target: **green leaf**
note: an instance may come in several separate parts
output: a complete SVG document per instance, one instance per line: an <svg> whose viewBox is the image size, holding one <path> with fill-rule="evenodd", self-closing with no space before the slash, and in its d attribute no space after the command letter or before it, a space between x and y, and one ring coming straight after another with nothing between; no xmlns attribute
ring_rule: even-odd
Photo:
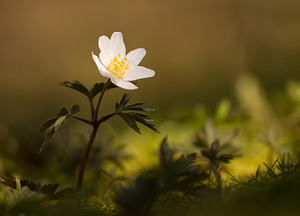
<svg viewBox="0 0 300 216"><path fill-rule="evenodd" d="M230 163L231 160L235 158L235 156L231 154L221 154L223 155L219 155L217 158L218 160L224 163Z"/></svg>
<svg viewBox="0 0 300 216"><path fill-rule="evenodd" d="M110 82L107 88L107 90L115 88L119 87L117 86L111 82Z"/></svg>
<svg viewBox="0 0 300 216"><path fill-rule="evenodd" d="M127 115L131 116L134 120L139 122L149 128L158 133L162 134L156 127L155 125L147 121L150 121L146 119L150 119L151 122L153 119L147 116L142 114L136 113L126 113Z"/></svg>
<svg viewBox="0 0 300 216"><path fill-rule="evenodd" d="M150 215L149 212L152 206L161 194L161 190L159 180L156 176L150 175L140 175L130 184L125 185L127 186L122 186L117 189L115 193L114 200L118 207L122 211L120 215L141 216Z"/></svg>
<svg viewBox="0 0 300 216"><path fill-rule="evenodd" d="M162 170L164 189L180 191L184 193L188 193L192 194L196 192L200 188L204 185L200 183L209 177L208 176L207 173L202 171L200 165L196 164L197 155L194 153L186 155L181 155L179 159L174 159L174 153L171 148L170 149L168 145L165 137L160 146L160 163Z"/></svg>
<svg viewBox="0 0 300 216"><path fill-rule="evenodd" d="M63 107L56 116L56 118L57 118L68 115L69 113L67 109L65 108L67 107Z"/></svg>
<svg viewBox="0 0 300 216"><path fill-rule="evenodd" d="M90 91L90 98L94 98L96 95L102 91L105 85L103 82L101 83L96 83Z"/></svg>
<svg viewBox="0 0 300 216"><path fill-rule="evenodd" d="M54 184L50 184L42 185L31 180L25 179L21 179L14 177L10 177L0 176L1 180L2 178L2 183L16 190L17 190L17 181L19 181L22 188L23 187L27 187L32 191L45 194L50 195L54 194L56 190L59 185L58 183Z"/></svg>
<svg viewBox="0 0 300 216"><path fill-rule="evenodd" d="M51 195L54 194L59 185L58 183L54 184L47 184L42 186L42 193L45 194Z"/></svg>
<svg viewBox="0 0 300 216"><path fill-rule="evenodd" d="M75 114L79 112L80 112L80 106L78 105L73 105L71 109L71 114Z"/></svg>
<svg viewBox="0 0 300 216"><path fill-rule="evenodd" d="M52 118L48 120L44 123L43 124L40 130L39 130L41 134L43 132L53 125L57 119L57 117L53 117L55 118Z"/></svg>
<svg viewBox="0 0 300 216"><path fill-rule="evenodd" d="M125 93L122 98L119 104L120 105L120 109L123 110L123 109L129 101L131 99L131 95L126 93Z"/></svg>
<svg viewBox="0 0 300 216"><path fill-rule="evenodd" d="M67 116L63 116L59 118L58 118L54 124L53 123L53 127L55 130L56 131L66 122L67 118Z"/></svg>
<svg viewBox="0 0 300 216"><path fill-rule="evenodd" d="M93 98L102 91L105 85L106 84L102 82L100 83L96 83L90 91L90 96L91 100ZM114 85L111 81L109 84L110 85L108 85L106 90L107 90L118 87L119 86Z"/></svg>
<svg viewBox="0 0 300 216"><path fill-rule="evenodd" d="M73 105L71 109L71 113L69 113L67 109L64 106L55 117L48 120L43 124L40 130L40 132L44 132L45 130L49 129L49 130L40 148L39 153L40 153L44 150L51 140L56 131L58 131L66 122L72 115L77 113L81 110L80 109L79 105Z"/></svg>
<svg viewBox="0 0 300 216"><path fill-rule="evenodd" d="M150 111L154 111L156 110L148 106L143 103L135 103L137 104L133 104L125 107L123 110L127 110L138 111L146 111L146 112Z"/></svg>
<svg viewBox="0 0 300 216"><path fill-rule="evenodd" d="M89 98L91 98L90 92L81 82L77 81L69 82L71 81L66 81L62 83L60 83L64 86L75 90L80 92L85 95Z"/></svg>
<svg viewBox="0 0 300 216"><path fill-rule="evenodd" d="M130 113L126 113L128 114L135 118L141 118L147 121L154 121L153 118L150 117L144 114L140 113L132 112L128 112Z"/></svg>
<svg viewBox="0 0 300 216"><path fill-rule="evenodd" d="M129 115L125 113L121 113L119 114L122 118L127 124L129 126L133 129L138 133L141 134L140 130L136 123L135 119Z"/></svg>
<svg viewBox="0 0 300 216"><path fill-rule="evenodd" d="M127 106L126 105L129 101L131 99L131 95L126 93L125 93L119 103L116 103L115 107L116 113L120 115L127 123L132 128L139 133L141 133L140 130L137 125L136 122L137 121L142 124L156 132L161 134L161 132L156 128L157 127L153 124L149 122L154 120L153 119L147 115L135 112L124 113L123 111L130 111L128 110L137 111L153 111L153 109L147 106L143 103L138 103Z"/></svg>
<svg viewBox="0 0 300 216"><path fill-rule="evenodd" d="M9 187L14 188L12 189L16 189L17 185L16 187L16 177L8 176L0 176L2 183Z"/></svg>
<svg viewBox="0 0 300 216"><path fill-rule="evenodd" d="M43 143L42 144L39 150L39 152L40 154L43 150L44 152L44 150L51 140L56 131L55 130L53 127L46 136Z"/></svg>
<svg viewBox="0 0 300 216"><path fill-rule="evenodd" d="M172 149L169 148L167 141L167 137L165 137L161 143L160 148L160 153L159 155L160 163L164 170L165 169L166 169L168 165L172 163L174 153Z"/></svg>
<svg viewBox="0 0 300 216"><path fill-rule="evenodd" d="M46 147L49 143L56 131L60 129L63 126L70 116L68 112L64 107L57 116L57 117L54 118L49 120L45 123L46 125L47 126L43 126L40 131L44 131L49 128L50 128L40 148L39 153L41 153ZM52 123L51 125L49 124ZM66 115L63 115L64 114Z"/></svg>
<svg viewBox="0 0 300 216"><path fill-rule="evenodd" d="M43 124L40 130L38 130L42 133L43 132L54 125L58 119L58 118L69 115L69 112L68 111L64 106L55 117L48 120L44 123ZM72 108L75 106L76 106L75 104Z"/></svg>

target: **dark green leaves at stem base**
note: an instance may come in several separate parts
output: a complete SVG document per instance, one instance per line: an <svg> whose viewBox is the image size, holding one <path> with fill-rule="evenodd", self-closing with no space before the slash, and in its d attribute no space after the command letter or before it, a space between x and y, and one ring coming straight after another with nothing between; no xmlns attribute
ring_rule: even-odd
<svg viewBox="0 0 300 216"><path fill-rule="evenodd" d="M30 191L36 192L40 194L44 194L47 195L48 199L52 200L69 199L73 199L78 197L79 195L79 191L73 188L65 188L57 192L56 192L59 185L58 183L52 184L47 184L43 185L40 183L35 182L31 180L25 179L20 179L15 177L9 176L0 176L0 181L1 179L2 183L11 188L15 190L19 190L24 187L28 187Z"/></svg>
<svg viewBox="0 0 300 216"><path fill-rule="evenodd" d="M172 149L168 145L166 137L162 142L160 146L160 152L159 156L161 169L162 169L164 186L165 190L173 190L191 194L195 193L201 188L205 186L201 183L209 177L207 173L202 170L201 166L197 164L197 157L195 153L185 155L181 155L178 159L174 159L174 153Z"/></svg>
<svg viewBox="0 0 300 216"><path fill-rule="evenodd" d="M1 177L2 183L16 190L17 190L17 181L19 181L21 187L25 187L26 186L32 191L49 195L55 194L54 193L58 187L59 184L58 183L54 184L50 184L42 185L31 180L23 179L18 179L15 177L9 177L3 176Z"/></svg>
<svg viewBox="0 0 300 216"><path fill-rule="evenodd" d="M114 199L117 205L120 207L121 211L120 215L123 216L128 215L133 216L150 215L149 213L154 203L160 198L172 192L183 192L192 195L197 193L200 189L205 187L203 181L209 177L207 173L201 170L200 166L196 164L196 155L194 154L183 155L179 158L175 158L173 150L168 146L166 137L160 145L160 167L148 170L144 172L131 183L126 186L121 185L119 189L116 190Z"/></svg>

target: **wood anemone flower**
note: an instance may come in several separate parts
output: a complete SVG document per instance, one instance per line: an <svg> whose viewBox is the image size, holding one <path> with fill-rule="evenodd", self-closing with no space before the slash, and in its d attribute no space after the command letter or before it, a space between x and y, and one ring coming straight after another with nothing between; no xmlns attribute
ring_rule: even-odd
<svg viewBox="0 0 300 216"><path fill-rule="evenodd" d="M101 75L102 75L110 79L113 84L124 89L133 90L139 88L130 82L139 79L151 77L155 75L155 73L153 70L140 66L138 66L146 54L146 50L143 48L139 48L134 50L130 52L126 55L126 49L121 32L114 32L110 39L104 35L99 37L98 43L100 51L99 57L92 53L92 57L96 64Z"/></svg>

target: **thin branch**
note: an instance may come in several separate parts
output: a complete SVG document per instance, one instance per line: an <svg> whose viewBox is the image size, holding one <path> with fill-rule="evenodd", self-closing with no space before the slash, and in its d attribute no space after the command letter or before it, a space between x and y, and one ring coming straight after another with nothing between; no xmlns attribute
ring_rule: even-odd
<svg viewBox="0 0 300 216"><path fill-rule="evenodd" d="M92 125L94 124L90 121L84 118L76 116L71 116L71 118L73 118L83 122L90 125Z"/></svg>
<svg viewBox="0 0 300 216"><path fill-rule="evenodd" d="M97 121L97 125L99 125L103 122L114 116L118 114L119 113L116 112L112 113L108 115L104 116L100 119Z"/></svg>
<svg viewBox="0 0 300 216"><path fill-rule="evenodd" d="M98 113L101 102L105 92L110 83L110 79L108 79L106 83L105 84L105 85L102 90L97 104L94 117L93 121L96 122L98 117Z"/></svg>

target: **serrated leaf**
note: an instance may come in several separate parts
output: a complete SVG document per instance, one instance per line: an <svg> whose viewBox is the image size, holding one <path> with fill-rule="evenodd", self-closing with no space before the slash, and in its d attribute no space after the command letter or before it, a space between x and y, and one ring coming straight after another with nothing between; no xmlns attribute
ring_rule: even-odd
<svg viewBox="0 0 300 216"><path fill-rule="evenodd" d="M137 125L135 119L129 115L124 113L120 113L120 115L122 118L127 124L129 126L133 129L138 133L141 134L140 129Z"/></svg>
<svg viewBox="0 0 300 216"><path fill-rule="evenodd" d="M127 110L138 111L146 111L146 112L150 111L154 111L156 110L148 106L143 103L135 103L137 104L133 104L125 107L123 110Z"/></svg>
<svg viewBox="0 0 300 216"><path fill-rule="evenodd" d="M90 91L90 97L91 99L95 97L96 95L102 91L105 85L103 82L101 83L96 83Z"/></svg>
<svg viewBox="0 0 300 216"><path fill-rule="evenodd" d="M42 193L45 194L51 195L54 194L59 185L58 183L54 184L47 184L42 186Z"/></svg>
<svg viewBox="0 0 300 216"><path fill-rule="evenodd" d="M168 167L168 164L171 164L173 159L174 152L169 147L167 143L167 138L164 138L162 142L161 143L160 148L160 152L159 157L161 166L165 169Z"/></svg>
<svg viewBox="0 0 300 216"><path fill-rule="evenodd" d="M195 163L197 157L196 153L185 155L181 155L179 159L174 159L174 154L172 150L168 146L167 142L165 137L160 146L160 162L162 170L163 178L164 188L168 190L175 190L183 192L192 194L197 191L197 187L201 186L201 182L209 177L205 172L201 171L201 166Z"/></svg>
<svg viewBox="0 0 300 216"><path fill-rule="evenodd" d="M9 187L14 188L12 189L16 189L16 178L11 176L0 176L2 183Z"/></svg>
<svg viewBox="0 0 300 216"><path fill-rule="evenodd" d="M67 109L65 108L67 107L63 107L56 116L56 118L57 118L68 115L69 113Z"/></svg>
<svg viewBox="0 0 300 216"><path fill-rule="evenodd" d="M90 98L92 99L100 93L103 89L105 85L105 83L101 82L103 83L96 83L90 91ZM111 82L110 82L106 89L107 90L118 87L118 86L115 85Z"/></svg>
<svg viewBox="0 0 300 216"><path fill-rule="evenodd" d="M213 161L218 158L216 158L217 156L218 151L219 153L219 141L217 140L215 141L211 144L211 145L209 149L205 149L201 151L201 154L205 157L206 157L211 161Z"/></svg>
<svg viewBox="0 0 300 216"><path fill-rule="evenodd" d="M42 133L43 132L53 125L57 119L57 117L53 117L55 118L52 118L48 120L44 123L43 124L40 130L38 130Z"/></svg>
<svg viewBox="0 0 300 216"><path fill-rule="evenodd" d="M141 113L132 112L128 112L130 113L126 113L128 114L132 116L132 117L141 118L147 121L154 121L152 117L151 119L151 117Z"/></svg>
<svg viewBox="0 0 300 216"><path fill-rule="evenodd" d="M73 105L71 109L71 114L75 114L79 112L80 112L80 106L78 105Z"/></svg>
<svg viewBox="0 0 300 216"><path fill-rule="evenodd" d="M58 118L53 125L51 129L46 136L44 141L39 150L39 153L41 153L47 146L51 140L56 131L58 130L64 125L68 118L68 116L63 116L59 118Z"/></svg>
<svg viewBox="0 0 300 216"><path fill-rule="evenodd" d="M38 131L43 132L54 125L59 118L65 116L69 115L69 112L68 111L64 106L55 117L48 120L44 123L43 124L40 130Z"/></svg>
<svg viewBox="0 0 300 216"><path fill-rule="evenodd" d="M19 180L21 187L27 187L32 191L36 192L50 195L54 193L56 190L59 184L58 183L54 184L50 184L44 185L43 186L39 183L37 183L31 180L25 179L19 179L15 177L5 177L1 176L2 182L3 183L8 186L16 190L17 190L17 183L16 185L17 180Z"/></svg>
<svg viewBox="0 0 300 216"><path fill-rule="evenodd" d="M162 134L156 127L155 125L147 121L146 119L147 118L149 117L147 115L145 119L144 117L143 117L144 115L143 114L135 113L126 113L127 115L131 116L134 120L139 122L152 130L158 133Z"/></svg>
<svg viewBox="0 0 300 216"><path fill-rule="evenodd" d="M111 82L110 82L107 88L107 90L115 88L119 87L117 86Z"/></svg>
<svg viewBox="0 0 300 216"><path fill-rule="evenodd" d="M223 154L219 156L218 155L217 159L222 162L227 163L228 163L233 159L234 159L235 156L231 154Z"/></svg>
<svg viewBox="0 0 300 216"><path fill-rule="evenodd" d="M122 111L131 98L131 95L126 93L125 93L122 98L119 104L119 108L118 111Z"/></svg>
<svg viewBox="0 0 300 216"><path fill-rule="evenodd" d="M21 186L23 187L27 186L31 191L33 191L41 193L42 192L41 187L41 185L31 180L24 179L20 179Z"/></svg>
<svg viewBox="0 0 300 216"><path fill-rule="evenodd" d="M66 122L72 115L77 113L81 110L80 109L79 105L73 105L71 109L71 113L69 113L67 109L64 106L55 117L48 120L43 124L40 130L40 132L44 132L45 130L49 129L44 141L41 146L39 152L40 153L44 150L49 143L56 131L58 131Z"/></svg>
<svg viewBox="0 0 300 216"><path fill-rule="evenodd" d="M64 86L75 90L80 92L85 95L89 98L91 98L90 92L81 82L77 81L69 82L71 81L66 81L62 83L60 83Z"/></svg>
<svg viewBox="0 0 300 216"><path fill-rule="evenodd" d="M55 134L55 130L53 127L46 136L43 143L42 144L39 150L39 152L40 154L43 150L44 152L44 150L51 140L54 134Z"/></svg>

